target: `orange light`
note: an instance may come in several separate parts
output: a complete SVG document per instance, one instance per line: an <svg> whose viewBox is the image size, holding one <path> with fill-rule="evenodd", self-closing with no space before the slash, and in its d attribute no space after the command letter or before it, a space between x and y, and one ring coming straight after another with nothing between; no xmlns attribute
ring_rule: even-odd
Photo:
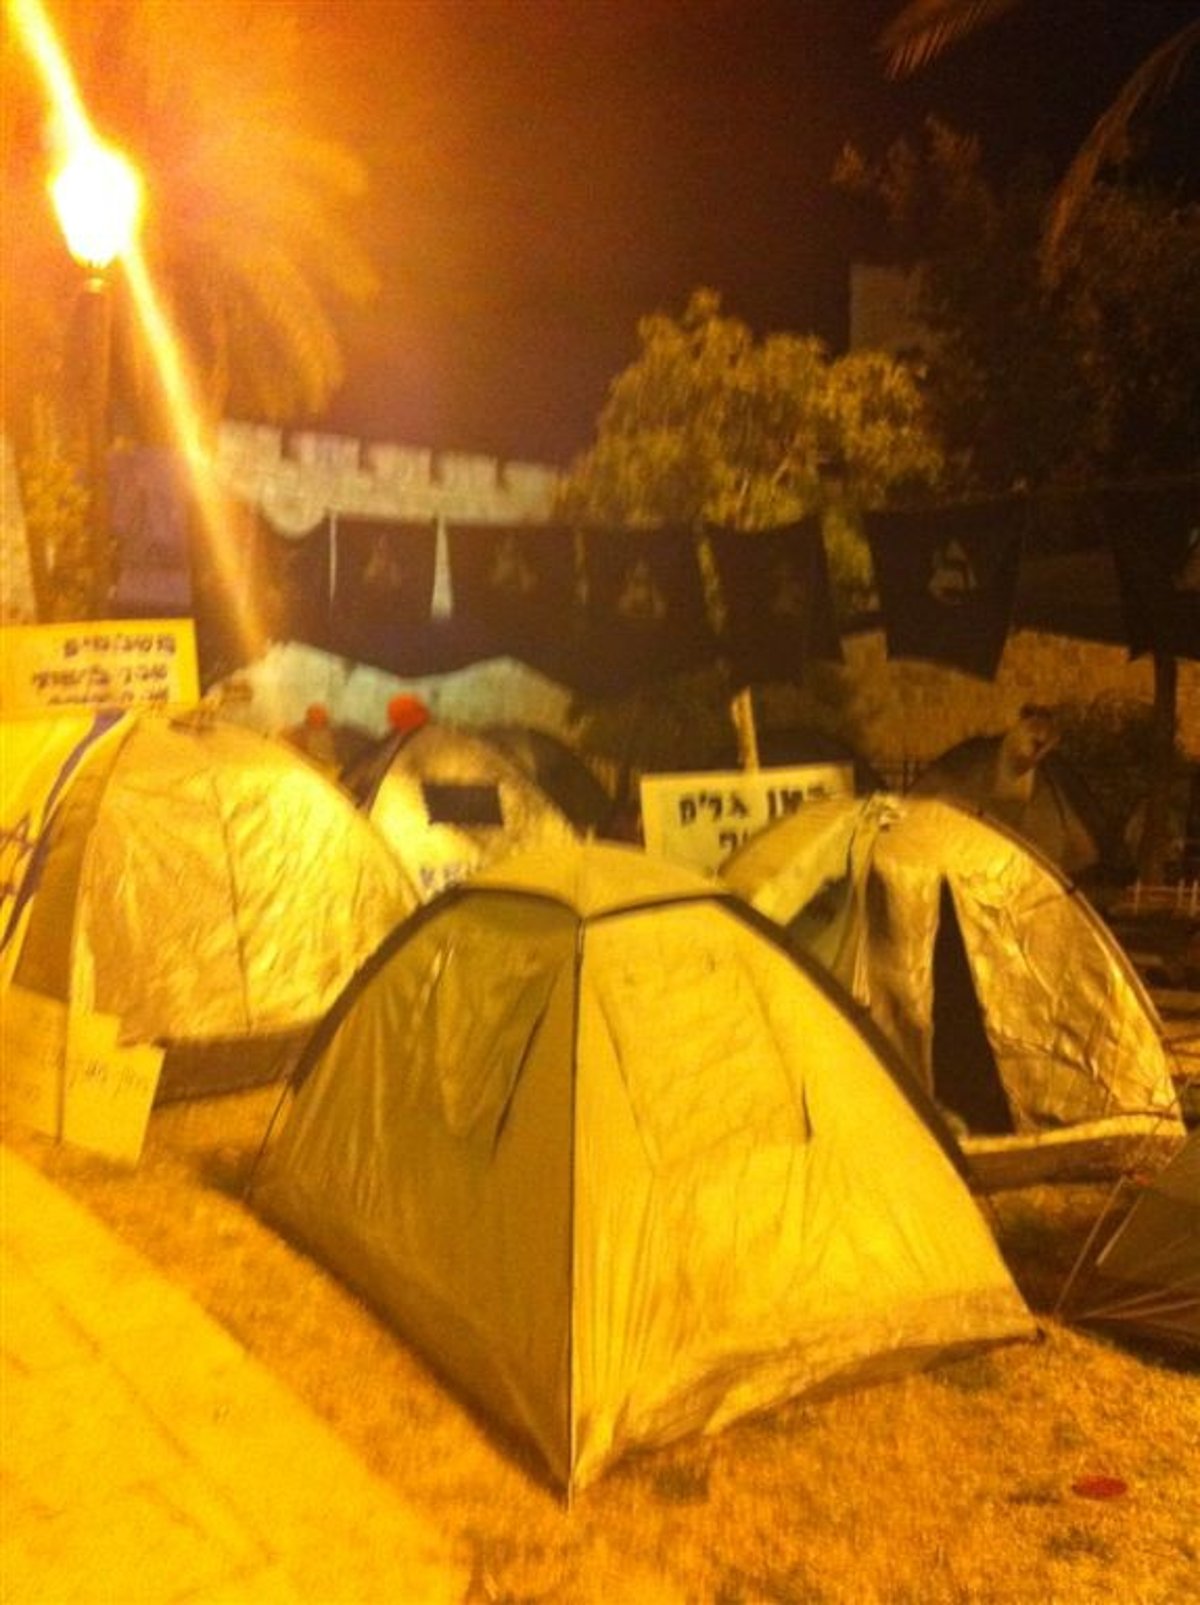
<svg viewBox="0 0 1200 1605"><path fill-rule="evenodd" d="M155 290L136 236L142 188L136 172L120 154L100 141L93 130L69 64L42 0L0 0L41 79L51 114L51 136L61 164L52 189L64 182L73 198L79 186L86 192L93 180L124 193L114 195L100 208L117 237L97 242L85 233L77 250L56 192L53 198L72 253L97 270L120 257L140 327L154 356L154 367L173 420L176 442L189 469L201 526L200 537L207 542L235 611L235 625L246 642L256 639L259 627L252 598L240 581L238 558L228 531L196 400L183 354Z"/></svg>
<svg viewBox="0 0 1200 1605"><path fill-rule="evenodd" d="M49 183L52 199L70 251L77 261L101 270L128 250L136 235L141 210L142 188L139 176L127 159L118 151L95 140L79 144Z"/></svg>

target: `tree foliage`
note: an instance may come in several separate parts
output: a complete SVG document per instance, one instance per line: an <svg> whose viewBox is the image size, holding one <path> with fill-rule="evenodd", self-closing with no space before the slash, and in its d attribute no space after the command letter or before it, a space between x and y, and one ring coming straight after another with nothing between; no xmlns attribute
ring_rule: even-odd
<svg viewBox="0 0 1200 1605"><path fill-rule="evenodd" d="M43 620L87 618L98 583L90 517L91 493L81 483L76 462L53 409L44 399L35 399L31 407L29 443L18 464L18 478L38 614Z"/></svg>
<svg viewBox="0 0 1200 1605"><path fill-rule="evenodd" d="M818 339L783 332L756 339L746 323L722 313L719 295L703 288L693 293L679 319L660 312L641 320L638 356L612 383L592 447L576 461L564 483L559 510L563 517L590 525L718 527L752 532L820 512L833 582L845 611L862 605L872 588L869 555L857 524L857 512L907 488L936 484L943 463L916 371L880 352L862 352L832 361ZM730 761L729 680L719 666L617 703L578 709L584 745L617 761L624 774L650 768L692 768ZM788 718L854 739L848 690L838 669L809 666L803 687L788 688Z"/></svg>
<svg viewBox="0 0 1200 1605"><path fill-rule="evenodd" d="M1075 205L1070 231L1053 234L1062 215L1050 185L1023 174L999 191L982 176L978 145L934 124L928 130L925 150L899 145L875 166L851 150L840 165L838 179L887 208L908 259L922 262L923 315L932 335L928 366L931 405L946 434L953 467L964 483L996 490L1198 474L1200 459L1200 206L1149 187L1093 182ZM1163 879L1175 748L1177 666L1168 653L1155 652L1155 746L1148 767L1146 821L1139 851L1139 872L1150 881ZM1074 531L1056 527L1050 536L1069 545ZM1053 271L1046 271L1048 239L1053 235Z"/></svg>
<svg viewBox="0 0 1200 1605"><path fill-rule="evenodd" d="M1200 50L1200 20L1191 20L1176 29L1141 61L1094 124L1053 193L1043 244L1043 267L1051 278L1056 274L1065 241L1072 232L1097 180L1126 164L1145 129L1145 117L1179 91ZM1023 0L909 0L883 30L879 43L894 76L904 76L919 70L953 46L1020 4Z"/></svg>
<svg viewBox="0 0 1200 1605"><path fill-rule="evenodd" d="M374 272L353 231L350 210L364 194L365 174L353 154L315 128L304 39L287 4L224 0L198 7L165 0L58 0L52 11L88 115L100 136L124 149L143 174L148 202L142 244L150 272L181 340L211 417L231 412L277 420L318 410L343 377L335 311L344 300L362 299L374 290ZM46 94L9 21L3 56L5 236L4 296L4 418L9 429L20 429L28 395L67 372L64 339L80 274L68 257L45 194L48 155ZM154 356L138 344L128 315L119 334L117 377L132 411L145 396Z"/></svg>
<svg viewBox="0 0 1200 1605"><path fill-rule="evenodd" d="M915 372L881 353L858 353L833 361L817 338L778 332L758 341L744 322L723 314L717 293L698 289L678 319L658 312L639 324L640 353L613 382L598 422L596 442L573 464L564 484L561 507L565 516L599 524L717 526L750 530L785 524L823 507L832 471L854 506L875 505L901 485L935 483L943 465Z"/></svg>
<svg viewBox="0 0 1200 1605"><path fill-rule="evenodd" d="M1200 208L1145 190L1096 185L1081 210L1051 279L1041 271L1041 252L1054 201L1048 175L1027 165L999 186L985 175L978 141L930 120L921 146L901 139L876 162L852 148L844 152L835 180L885 209L901 259L921 262L921 317L931 336L926 354L928 401L958 478L967 486L990 489L1193 469L1200 446L1200 348L1193 335L1200 322Z"/></svg>

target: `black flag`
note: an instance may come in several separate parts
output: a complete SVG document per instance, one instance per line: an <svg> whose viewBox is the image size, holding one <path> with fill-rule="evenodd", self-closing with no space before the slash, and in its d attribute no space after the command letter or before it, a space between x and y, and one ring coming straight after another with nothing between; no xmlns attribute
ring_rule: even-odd
<svg viewBox="0 0 1200 1605"><path fill-rule="evenodd" d="M1114 487L1105 496L1110 539L1119 577L1128 645L1131 657L1152 650L1200 660L1200 484L1194 482L1171 485Z"/></svg>
<svg viewBox="0 0 1200 1605"><path fill-rule="evenodd" d="M330 554L330 525L326 519L314 530L297 538L280 534L260 518L256 527L255 554L256 588L263 632L269 640L281 642L294 641L325 649L329 644Z"/></svg>
<svg viewBox="0 0 1200 1605"><path fill-rule="evenodd" d="M511 656L557 679L563 669L564 647L577 606L573 531L561 525L477 525L451 527L448 538L455 636L472 658Z"/></svg>
<svg viewBox="0 0 1200 1605"><path fill-rule="evenodd" d="M1007 637L1021 552L1024 512L1020 502L1004 500L865 514L865 524L883 611L889 657L913 658L950 665L983 679L995 676Z"/></svg>
<svg viewBox="0 0 1200 1605"><path fill-rule="evenodd" d="M709 535L725 611L725 632L731 667L739 685L800 679L804 664L813 659L842 660L842 647L835 617L825 547L819 522L815 517L790 525L760 532L711 531Z"/></svg>
<svg viewBox="0 0 1200 1605"><path fill-rule="evenodd" d="M432 520L401 522L338 517L335 539L335 574L329 640L332 651L401 675L427 672L436 558L436 529Z"/></svg>
<svg viewBox="0 0 1200 1605"><path fill-rule="evenodd" d="M587 630L580 654L570 668L570 683L594 695L622 695L640 685L697 667L717 657L718 649L707 610L695 539L689 530L672 528L647 531L621 529L587 530L584 539L587 592Z"/></svg>

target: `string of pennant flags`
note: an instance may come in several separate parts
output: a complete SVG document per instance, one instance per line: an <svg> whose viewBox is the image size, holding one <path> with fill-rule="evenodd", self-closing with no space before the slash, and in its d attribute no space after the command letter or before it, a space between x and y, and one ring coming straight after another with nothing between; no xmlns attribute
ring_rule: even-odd
<svg viewBox="0 0 1200 1605"><path fill-rule="evenodd" d="M512 656L587 697L613 696L722 658L738 684L796 680L812 660L840 661L843 649L819 518L752 533L719 528L580 528L562 523L452 524L330 514L303 537L282 534L255 516L239 543L236 577L207 563L160 483L156 498L114 484L114 523L121 555L118 602L127 611L192 612L200 643L221 641L233 583L253 597L268 638L296 641L406 677L442 673L493 657ZM1011 498L870 512L863 516L888 654L937 662L986 679L995 675L1009 630L1022 622L1024 554L1033 547L1048 504L1029 498ZM1118 633L1132 656L1152 650L1200 659L1200 479L1109 487L1076 504L1090 523L1087 553L1110 566ZM1056 608L1066 622L1076 597L1042 597L1040 626L1055 628Z"/></svg>

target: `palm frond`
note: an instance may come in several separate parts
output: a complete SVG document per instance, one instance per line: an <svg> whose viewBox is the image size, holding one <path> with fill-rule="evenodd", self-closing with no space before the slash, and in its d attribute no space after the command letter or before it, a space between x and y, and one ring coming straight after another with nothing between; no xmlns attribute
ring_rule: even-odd
<svg viewBox="0 0 1200 1605"><path fill-rule="evenodd" d="M1043 247L1043 262L1052 277L1060 258L1063 243L1101 169L1119 162L1128 152L1130 127L1135 117L1152 109L1171 92L1191 55L1200 45L1200 20L1186 25L1151 53L1128 79L1113 102L1095 124L1056 191Z"/></svg>
<svg viewBox="0 0 1200 1605"><path fill-rule="evenodd" d="M955 43L1019 4L1022 0L910 0L881 33L876 47L886 56L889 77L906 77L927 65Z"/></svg>

